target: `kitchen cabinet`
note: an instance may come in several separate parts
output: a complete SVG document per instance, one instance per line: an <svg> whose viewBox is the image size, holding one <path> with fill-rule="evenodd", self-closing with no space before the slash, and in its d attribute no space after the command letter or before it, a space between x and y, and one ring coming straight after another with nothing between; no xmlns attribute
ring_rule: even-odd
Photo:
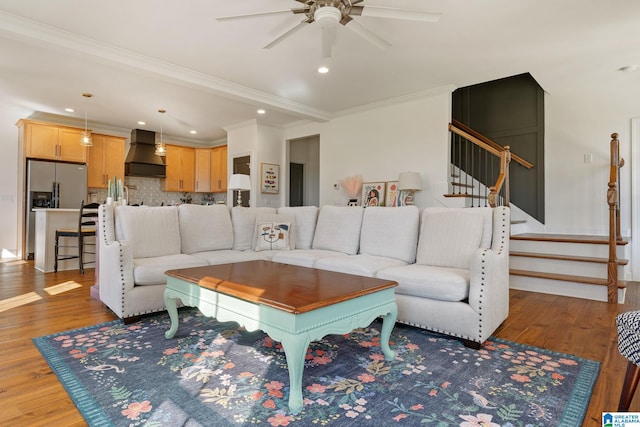
<svg viewBox="0 0 640 427"><path fill-rule="evenodd" d="M227 145L224 145L211 148L211 192L227 192L227 174L228 170L227 165Z"/></svg>
<svg viewBox="0 0 640 427"><path fill-rule="evenodd" d="M83 129L74 128L47 123L30 121L31 120L20 120L17 124L23 134L22 139L24 146L23 150L26 158L42 159L82 163L86 163L86 147L80 144Z"/></svg>
<svg viewBox="0 0 640 427"><path fill-rule="evenodd" d="M211 192L211 150L207 148L195 149L195 192Z"/></svg>
<svg viewBox="0 0 640 427"><path fill-rule="evenodd" d="M109 179L116 177L121 180L124 180L125 138L99 134L92 134L93 146L87 148L88 187L97 188L107 188Z"/></svg>
<svg viewBox="0 0 640 427"><path fill-rule="evenodd" d="M195 192L195 149L191 147L186 147L166 144L166 168L165 191L184 192Z"/></svg>

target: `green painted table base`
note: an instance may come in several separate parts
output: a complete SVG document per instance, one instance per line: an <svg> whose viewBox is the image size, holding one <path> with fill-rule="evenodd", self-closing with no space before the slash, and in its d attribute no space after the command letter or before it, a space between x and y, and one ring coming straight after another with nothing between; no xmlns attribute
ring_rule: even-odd
<svg viewBox="0 0 640 427"><path fill-rule="evenodd" d="M396 353L389 348L389 338L397 318L397 307L393 288L389 288L304 313L296 314L241 299L201 287L196 284L168 276L164 299L171 321L170 329L165 334L167 339L173 338L178 330L179 323L176 299L180 299L187 306L197 307L204 315L212 317L220 321L235 321L249 331L262 330L273 339L282 343L288 365L290 385L289 408L292 413L298 413L303 409L302 386L302 378L306 351L311 341L318 340L327 335L348 333L357 328L367 326L376 318L382 315L381 348L387 360L393 360Z"/></svg>

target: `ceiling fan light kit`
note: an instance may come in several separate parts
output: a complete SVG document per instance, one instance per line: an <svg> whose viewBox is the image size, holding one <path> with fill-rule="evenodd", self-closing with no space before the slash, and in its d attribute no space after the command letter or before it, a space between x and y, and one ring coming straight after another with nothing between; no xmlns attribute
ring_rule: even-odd
<svg viewBox="0 0 640 427"><path fill-rule="evenodd" d="M268 16L285 13L292 13L296 15L304 15L304 19L293 27L288 30L266 45L263 49L270 49L291 36L306 25L317 22L322 29L322 49L323 57L327 58L331 56L331 49L335 36L335 30L340 23L369 42L382 49L388 48L392 45L352 17L358 16L427 22L437 22L442 14L423 11L382 6L376 6L365 4L365 0L294 0L305 6L285 10L270 11L216 18L220 21Z"/></svg>

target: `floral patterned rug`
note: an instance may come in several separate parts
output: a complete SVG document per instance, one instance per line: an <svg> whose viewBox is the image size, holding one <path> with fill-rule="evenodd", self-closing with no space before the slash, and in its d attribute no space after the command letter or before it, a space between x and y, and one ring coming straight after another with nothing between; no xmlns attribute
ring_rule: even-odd
<svg viewBox="0 0 640 427"><path fill-rule="evenodd" d="M471 427L520 426L581 426L599 368L597 362L492 338L479 350L466 349L460 341L397 323L391 337L391 346L398 354L394 361L386 362L379 346L380 321L346 335L333 335L312 343L307 353L303 382L304 408L298 415L288 412L288 376L286 360L280 344L259 331L247 333L235 323L219 323L193 309L182 309L180 313L180 327L175 338L166 340L163 333L169 328L169 318L164 314L148 317L135 324L125 325L118 321L33 339L35 344L65 387L90 426L415 426L419 425Z"/></svg>

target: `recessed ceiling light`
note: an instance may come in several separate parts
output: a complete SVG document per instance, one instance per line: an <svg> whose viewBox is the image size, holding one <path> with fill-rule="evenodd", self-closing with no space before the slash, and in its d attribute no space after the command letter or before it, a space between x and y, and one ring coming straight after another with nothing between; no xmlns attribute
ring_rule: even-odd
<svg viewBox="0 0 640 427"><path fill-rule="evenodd" d="M618 69L619 71L626 72L634 72L638 70L639 69L639 65L635 64L632 65L624 66Z"/></svg>
<svg viewBox="0 0 640 427"><path fill-rule="evenodd" d="M195 130L190 130L190 134L197 134L197 131Z"/></svg>
<svg viewBox="0 0 640 427"><path fill-rule="evenodd" d="M329 68L326 66L320 66L318 69L318 73L323 74L325 74L329 72Z"/></svg>
<svg viewBox="0 0 640 427"><path fill-rule="evenodd" d="M72 108L65 108L65 111L71 113L73 113L75 110Z"/></svg>
<svg viewBox="0 0 640 427"><path fill-rule="evenodd" d="M262 109L258 109L257 112L257 113L262 115L265 114L266 114L266 110Z"/></svg>
<svg viewBox="0 0 640 427"><path fill-rule="evenodd" d="M138 121L137 124L140 125L146 125L146 122L144 121Z"/></svg>

